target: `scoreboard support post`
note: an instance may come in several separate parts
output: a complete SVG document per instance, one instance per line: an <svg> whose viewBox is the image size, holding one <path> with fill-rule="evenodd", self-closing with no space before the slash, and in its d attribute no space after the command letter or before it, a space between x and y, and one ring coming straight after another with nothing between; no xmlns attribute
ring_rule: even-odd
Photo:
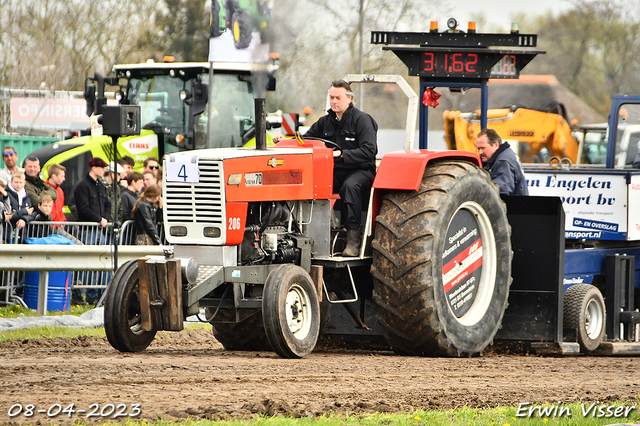
<svg viewBox="0 0 640 426"><path fill-rule="evenodd" d="M451 82L435 81L430 81L427 79L421 79L420 86L420 93L424 93L427 88L434 87L445 87L459 89L479 88L481 91L481 128L487 128L488 95L488 85L486 81L475 83L449 81ZM419 113L419 149L428 149L428 107L421 103Z"/></svg>

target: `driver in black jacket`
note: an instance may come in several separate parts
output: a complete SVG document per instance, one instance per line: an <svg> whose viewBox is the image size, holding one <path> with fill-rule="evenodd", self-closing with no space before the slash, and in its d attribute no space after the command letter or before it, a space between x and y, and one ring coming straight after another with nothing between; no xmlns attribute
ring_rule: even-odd
<svg viewBox="0 0 640 426"><path fill-rule="evenodd" d="M374 179L376 167L375 162L377 151L377 124L371 116L353 107L353 92L348 82L341 80L334 80L332 84L329 93L331 107L327 114L319 119L305 134L305 138L320 138L335 142L339 148L335 147L333 154L334 158L333 192L339 194L343 204L342 215L342 222L347 230L347 246L343 252L343 256L358 256L360 247L361 229L362 196L369 192ZM273 141L277 142L282 139L282 135L277 135Z"/></svg>

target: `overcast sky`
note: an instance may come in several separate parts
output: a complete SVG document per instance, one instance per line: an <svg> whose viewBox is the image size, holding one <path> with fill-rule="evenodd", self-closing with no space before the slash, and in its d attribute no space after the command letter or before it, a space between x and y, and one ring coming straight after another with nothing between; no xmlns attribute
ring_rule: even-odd
<svg viewBox="0 0 640 426"><path fill-rule="evenodd" d="M555 16L571 8L571 3L567 0L537 0L533 1L511 0L456 0L448 4L452 7L451 15L460 22L460 29L465 30L472 14L483 13L488 23L500 24L501 28L478 28L478 32L502 32L510 29L513 15L517 13L522 12L535 16L545 14L551 11ZM446 29L446 21L448 17L445 12L438 17L440 31Z"/></svg>

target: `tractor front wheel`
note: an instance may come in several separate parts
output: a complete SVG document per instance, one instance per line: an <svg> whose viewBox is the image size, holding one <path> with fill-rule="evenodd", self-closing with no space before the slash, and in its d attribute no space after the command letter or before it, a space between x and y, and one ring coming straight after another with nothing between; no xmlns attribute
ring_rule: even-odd
<svg viewBox="0 0 640 426"><path fill-rule="evenodd" d="M321 318L318 297L312 279L306 271L298 266L290 264L284 264L277 267L268 275L264 288L262 305L265 332L272 347L277 354L284 358L301 358L309 354L314 349L319 335Z"/></svg>
<svg viewBox="0 0 640 426"><path fill-rule="evenodd" d="M143 330L141 324L141 310L139 294L138 260L131 260L122 265L115 273L109 286L105 303L104 318L106 336L111 346L122 352L140 352L147 348L154 338L157 330L154 323L153 329L149 331Z"/></svg>

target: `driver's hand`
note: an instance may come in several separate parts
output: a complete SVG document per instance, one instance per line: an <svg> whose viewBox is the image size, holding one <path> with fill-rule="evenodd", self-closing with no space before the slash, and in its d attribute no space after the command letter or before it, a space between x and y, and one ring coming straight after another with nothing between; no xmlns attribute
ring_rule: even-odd
<svg viewBox="0 0 640 426"><path fill-rule="evenodd" d="M334 150L333 153L333 157L336 158L341 156L342 155L342 151L340 150Z"/></svg>
<svg viewBox="0 0 640 426"><path fill-rule="evenodd" d="M286 137L282 134L278 133L278 134L273 135L273 140L272 138L273 143L277 143L284 139Z"/></svg>

